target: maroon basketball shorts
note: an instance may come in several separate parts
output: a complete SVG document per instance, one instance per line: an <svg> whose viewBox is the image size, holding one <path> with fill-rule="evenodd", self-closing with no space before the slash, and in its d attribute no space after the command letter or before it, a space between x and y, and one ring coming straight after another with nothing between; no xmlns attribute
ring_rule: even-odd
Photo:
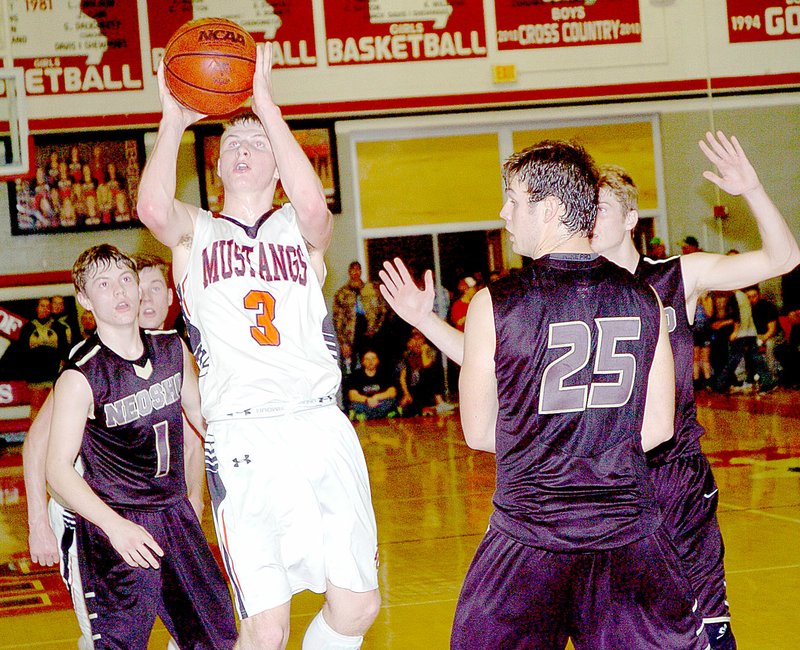
<svg viewBox="0 0 800 650"><path fill-rule="evenodd" d="M658 503L663 515L663 528L669 535L682 561L684 572L689 580L699 605L699 611L705 621L722 622L731 620L727 601L723 559L724 546L716 514L718 502L718 489L708 461L703 454L680 458L652 469Z"/></svg>
<svg viewBox="0 0 800 650"><path fill-rule="evenodd" d="M682 575L677 556L667 536L661 531L625 546L609 550L572 553L555 552L527 546L490 528L481 543L465 579L457 606L451 640L451 649L458 650L514 649L519 650L563 650L570 637L576 650L617 650L624 648L671 650L701 650L709 646L688 582Z"/></svg>
<svg viewBox="0 0 800 650"><path fill-rule="evenodd" d="M232 648L237 638L233 609L229 591L187 498L163 510L155 511L118 511L121 515L148 530L164 552L159 569L132 567L126 564L102 531L92 523L78 517L76 526L80 571L96 650L116 649L125 650L145 650L157 614L180 647L212 650Z"/></svg>

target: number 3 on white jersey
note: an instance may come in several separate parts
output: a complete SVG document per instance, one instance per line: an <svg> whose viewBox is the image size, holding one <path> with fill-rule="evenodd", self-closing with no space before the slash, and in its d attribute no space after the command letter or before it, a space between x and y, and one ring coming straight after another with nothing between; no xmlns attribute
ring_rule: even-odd
<svg viewBox="0 0 800 650"><path fill-rule="evenodd" d="M256 318L256 326L249 327L252 338L260 345L265 346L276 346L280 345L280 334L273 322L275 314L275 299L269 292L265 291L251 290L244 298L243 303L245 309L257 311Z"/></svg>

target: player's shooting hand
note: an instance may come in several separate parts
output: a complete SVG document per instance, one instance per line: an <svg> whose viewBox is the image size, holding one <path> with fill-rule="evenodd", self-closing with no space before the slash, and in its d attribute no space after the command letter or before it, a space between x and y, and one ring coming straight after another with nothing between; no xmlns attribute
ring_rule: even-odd
<svg viewBox="0 0 800 650"><path fill-rule="evenodd" d="M706 141L700 140L699 146L710 162L717 167L719 175L708 170L703 173L704 177L731 195L741 195L760 187L760 181L756 173L735 136L728 139L721 131L717 131L716 136L710 132L706 133Z"/></svg>
<svg viewBox="0 0 800 650"><path fill-rule="evenodd" d="M392 309L404 320L415 327L428 315L433 311L434 297L433 277L431 271L427 270L424 275L424 289L420 290L415 283L408 270L400 258L394 258L394 264L389 261L384 261L384 269L378 272L381 279L380 291Z"/></svg>
<svg viewBox="0 0 800 650"><path fill-rule="evenodd" d="M272 55L273 51L271 42L257 44L256 49L256 58L255 71L253 81L253 111L258 114L259 110L267 108L274 104L271 73L272 71Z"/></svg>
<svg viewBox="0 0 800 650"><path fill-rule="evenodd" d="M121 517L116 523L105 530L113 547L129 566L145 568L159 568L158 558L163 557L164 552L149 532L141 526Z"/></svg>
<svg viewBox="0 0 800 650"><path fill-rule="evenodd" d="M159 94L163 116L178 116L185 128L203 119L206 115L192 110L182 105L173 97L168 88L165 80L164 63L163 59L159 64L157 71L157 77L159 89Z"/></svg>
<svg viewBox="0 0 800 650"><path fill-rule="evenodd" d="M30 556L32 561L43 566L51 566L59 564L60 558L58 542L48 522L40 522L29 527L29 536L28 540Z"/></svg>

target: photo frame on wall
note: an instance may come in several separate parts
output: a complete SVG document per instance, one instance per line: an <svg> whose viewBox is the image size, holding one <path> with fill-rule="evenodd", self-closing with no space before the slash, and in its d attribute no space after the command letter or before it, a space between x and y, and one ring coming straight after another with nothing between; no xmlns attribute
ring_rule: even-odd
<svg viewBox="0 0 800 650"><path fill-rule="evenodd" d="M322 183L329 209L334 213L339 213L341 209L336 148L333 125L332 121L289 121L292 132L309 159ZM204 207L213 212L220 212L224 203L224 195L222 183L216 171L220 140L223 128L220 124L210 127L198 127L196 134L196 153L201 181L201 197ZM276 208L289 201L279 181L274 200Z"/></svg>
<svg viewBox="0 0 800 650"><path fill-rule="evenodd" d="M141 227L135 211L136 196L144 160L144 140L141 132L98 133L53 135L38 135L33 137L34 147L30 174L9 182L9 192L12 235L50 234Z"/></svg>

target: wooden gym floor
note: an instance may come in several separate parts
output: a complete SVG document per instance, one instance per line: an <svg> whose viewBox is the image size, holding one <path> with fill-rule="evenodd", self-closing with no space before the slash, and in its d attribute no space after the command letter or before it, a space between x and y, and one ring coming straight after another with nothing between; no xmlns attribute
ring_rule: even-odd
<svg viewBox="0 0 800 650"><path fill-rule="evenodd" d="M357 427L370 470L380 543L380 581L383 603L381 614L365 639L365 649L432 650L448 648L449 630L462 579L486 526L491 507L494 473L493 456L466 448L456 416L362 422ZM708 428L702 444L713 466L720 491L719 517L725 541L728 591L739 648L750 650L796 648L796 607L800 588L800 393L781 390L761 398L746 396L725 397L702 395L698 397L700 420ZM9 573L7 563L25 555L27 540L26 509L19 447L9 447L0 457L0 570L0 623L0 650L62 650L76 648L77 628L70 609L64 608L62 589L54 574L23 573ZM306 593L294 598L290 649L299 650L303 630L322 603L319 596ZM167 635L160 625L153 633L150 648L164 649ZM208 512L204 524L211 534Z"/></svg>

